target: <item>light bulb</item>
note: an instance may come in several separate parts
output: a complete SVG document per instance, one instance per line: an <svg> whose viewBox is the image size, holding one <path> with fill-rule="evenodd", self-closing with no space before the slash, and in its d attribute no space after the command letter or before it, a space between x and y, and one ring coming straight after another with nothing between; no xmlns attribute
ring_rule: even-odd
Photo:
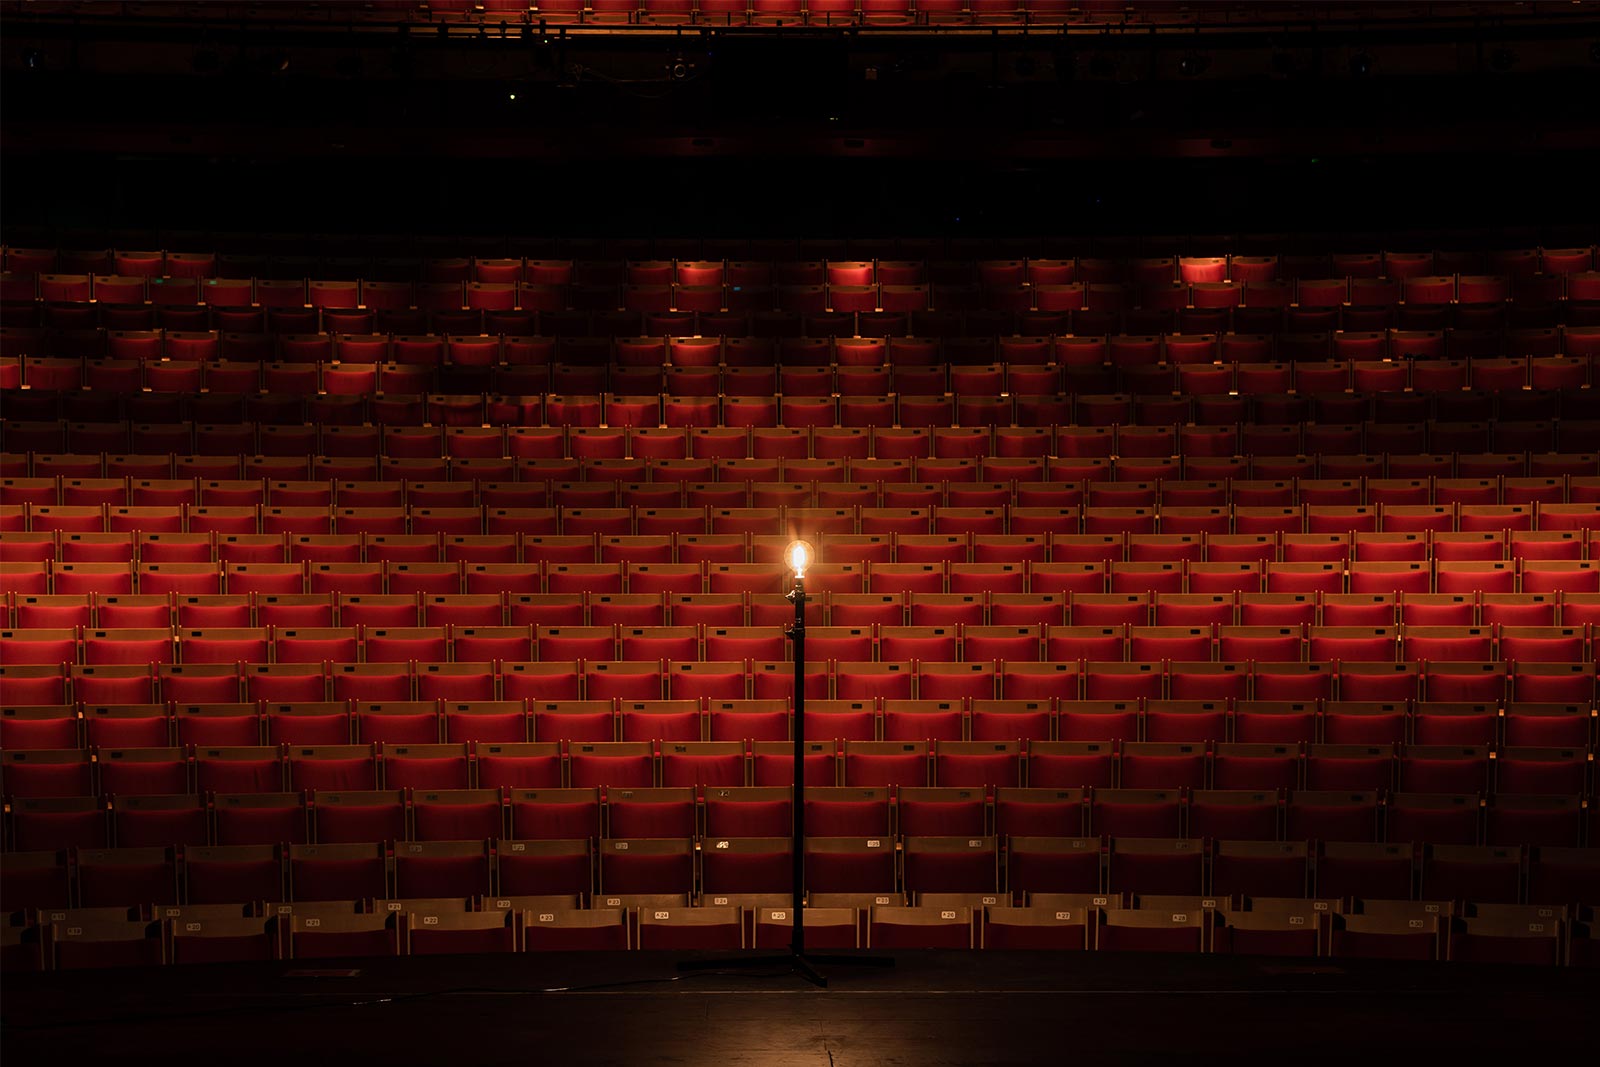
<svg viewBox="0 0 1600 1067"><path fill-rule="evenodd" d="M797 579L804 577L804 572L814 558L814 551L811 545L803 540L795 540L789 544L785 550L784 556L786 564L794 572Z"/></svg>

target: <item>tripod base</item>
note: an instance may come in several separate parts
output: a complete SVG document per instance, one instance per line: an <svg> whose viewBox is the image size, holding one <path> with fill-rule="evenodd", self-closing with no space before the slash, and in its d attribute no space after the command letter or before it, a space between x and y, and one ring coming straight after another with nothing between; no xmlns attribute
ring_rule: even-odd
<svg viewBox="0 0 1600 1067"><path fill-rule="evenodd" d="M887 956L819 955L790 952L784 955L768 955L718 960L679 961L676 968L681 971L730 969L734 970L785 969L820 988L827 988L828 980L813 965L892 967L896 962Z"/></svg>

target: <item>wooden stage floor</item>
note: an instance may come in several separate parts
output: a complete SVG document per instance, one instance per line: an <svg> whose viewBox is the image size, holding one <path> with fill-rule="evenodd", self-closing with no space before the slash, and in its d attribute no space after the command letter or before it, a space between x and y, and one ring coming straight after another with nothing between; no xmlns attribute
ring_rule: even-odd
<svg viewBox="0 0 1600 1067"><path fill-rule="evenodd" d="M671 1065L859 1067L1109 1063L1386 1063L1400 1060L1438 1064L1594 1062L1600 1047L1600 972L1337 960L1275 960L1202 956L971 952L898 952L893 969L829 964L830 987L818 990L784 970L678 972L679 954L634 952L359 960L344 977L329 963L227 965L6 977L0 1002L5 1065L115 1063L241 1065Z"/></svg>

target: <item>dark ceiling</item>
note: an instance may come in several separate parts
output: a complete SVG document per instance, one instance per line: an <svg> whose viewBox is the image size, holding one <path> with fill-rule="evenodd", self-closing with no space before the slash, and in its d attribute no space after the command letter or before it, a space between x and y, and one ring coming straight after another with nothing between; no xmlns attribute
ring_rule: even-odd
<svg viewBox="0 0 1600 1067"><path fill-rule="evenodd" d="M1590 209L1600 143L1600 8L1574 4L1520 18L1466 18L1439 4L1427 18L1177 26L1030 27L1005 30L684 28L601 31L517 23L348 23L258 18L77 18L62 5L2 9L5 226L123 225L359 229L430 225L442 211L481 231L532 215L548 226L666 228L710 218L726 226L1016 228L1030 221L1163 229L1272 228L1276 212L1314 210L1337 228L1377 214L1449 217L1485 205L1554 212Z"/></svg>

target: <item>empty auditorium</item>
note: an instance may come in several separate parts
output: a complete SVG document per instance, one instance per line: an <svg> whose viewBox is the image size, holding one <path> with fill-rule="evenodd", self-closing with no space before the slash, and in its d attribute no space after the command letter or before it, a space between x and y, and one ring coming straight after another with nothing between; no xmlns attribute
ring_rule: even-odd
<svg viewBox="0 0 1600 1067"><path fill-rule="evenodd" d="M1595 1062L1600 974L1600 2L1316 0L2 0L0 36L0 1050L9 1064L511 1064L861 1067L1103 1063Z"/></svg>

